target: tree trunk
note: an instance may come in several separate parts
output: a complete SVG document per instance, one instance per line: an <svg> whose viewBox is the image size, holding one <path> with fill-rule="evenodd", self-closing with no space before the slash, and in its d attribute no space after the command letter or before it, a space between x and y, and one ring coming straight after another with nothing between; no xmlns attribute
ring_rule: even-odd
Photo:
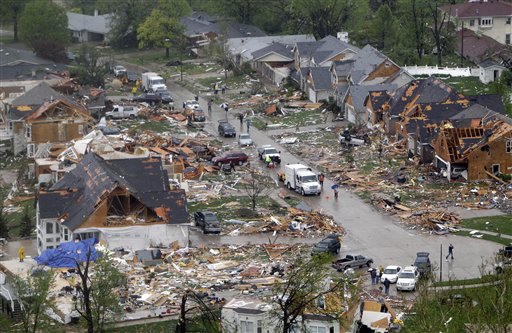
<svg viewBox="0 0 512 333"><path fill-rule="evenodd" d="M182 299L180 305L180 315L176 328L176 333L186 333L186 312L187 294L185 293L182 297Z"/></svg>
<svg viewBox="0 0 512 333"><path fill-rule="evenodd" d="M166 58L169 58L170 54L169 49L169 47L166 47Z"/></svg>
<svg viewBox="0 0 512 333"><path fill-rule="evenodd" d="M19 18L18 14L15 14L13 25L14 38L14 42L18 42L18 18Z"/></svg>
<svg viewBox="0 0 512 333"><path fill-rule="evenodd" d="M283 333L290 333L291 327L291 323L289 321L289 316L286 312L284 313L283 314Z"/></svg>

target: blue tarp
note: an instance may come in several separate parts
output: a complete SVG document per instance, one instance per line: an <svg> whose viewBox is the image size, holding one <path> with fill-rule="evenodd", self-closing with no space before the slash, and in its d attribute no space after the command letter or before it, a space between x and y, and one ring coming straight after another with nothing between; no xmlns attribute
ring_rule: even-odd
<svg viewBox="0 0 512 333"><path fill-rule="evenodd" d="M39 265L44 265L55 268L76 268L77 263L87 262L87 254L90 249L90 261L94 261L98 258L98 254L94 246L97 242L97 238L91 238L80 241L71 241L62 243L55 249L49 249L42 252L41 255L34 258Z"/></svg>

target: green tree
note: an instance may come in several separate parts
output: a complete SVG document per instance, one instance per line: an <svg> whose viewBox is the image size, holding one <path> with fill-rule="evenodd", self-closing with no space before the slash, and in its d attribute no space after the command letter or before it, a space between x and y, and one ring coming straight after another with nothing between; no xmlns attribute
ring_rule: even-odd
<svg viewBox="0 0 512 333"><path fill-rule="evenodd" d="M26 5L20 17L20 35L22 40L28 45L33 48L36 53L40 56L49 58L58 61L63 60L65 47L70 42L68 27L68 20L64 8L48 0L31 1Z"/></svg>
<svg viewBox="0 0 512 333"><path fill-rule="evenodd" d="M166 47L166 57L169 58L169 53L170 43L178 37L178 36L183 34L184 28L180 22L181 17L190 14L191 10L188 4L185 0L160 0L158 5L138 28L137 31L137 36L139 43L139 48L152 47Z"/></svg>
<svg viewBox="0 0 512 333"><path fill-rule="evenodd" d="M137 40L137 32L139 27L150 14L153 9L156 8L157 0L98 0L98 7L102 12L109 13L114 13L111 22L111 36L110 41L112 45L119 47L136 47L138 43Z"/></svg>
<svg viewBox="0 0 512 333"><path fill-rule="evenodd" d="M102 61L101 54L97 49L86 46L88 45L83 44L77 56L76 61L77 65L72 70L72 74L75 74L80 84L85 85L90 85L98 87L104 85L105 81L105 77L109 72L109 64Z"/></svg>
<svg viewBox="0 0 512 333"><path fill-rule="evenodd" d="M281 319L279 327L281 332L286 333L291 333L293 324L297 322L298 317L304 314L306 310L313 308L320 313L323 310L316 305L322 301L326 304L325 298L329 296L346 302L345 295L348 290L354 291L355 286L350 284L345 277L332 277L332 270L328 267L332 258L328 255L324 254L305 259L298 259L286 274L284 279L277 282L272 289L272 297L273 303L277 306L273 317ZM339 309L339 313L332 313L332 309L325 308L330 317L341 320L340 316L343 310L340 304ZM351 292L351 296L357 293Z"/></svg>
<svg viewBox="0 0 512 333"><path fill-rule="evenodd" d="M28 0L7 0L2 2L2 14L0 14L2 18L13 23L14 42L18 42L18 27L20 16Z"/></svg>
<svg viewBox="0 0 512 333"><path fill-rule="evenodd" d="M379 8L376 13L375 17L372 21L370 28L370 33L373 45L378 49L383 51L388 49L395 45L395 30L394 17L389 6L386 4L382 4Z"/></svg>
<svg viewBox="0 0 512 333"><path fill-rule="evenodd" d="M79 282L77 285L77 290L80 294L75 304L75 309L86 322L88 333L104 332L107 324L113 320L116 314L120 313L121 309L119 305L119 295L114 291L124 284L124 277L112 264L110 259L106 253L100 253L98 258L94 263L90 259L91 252L89 250L86 262L76 262L77 273L79 277Z"/></svg>
<svg viewBox="0 0 512 333"><path fill-rule="evenodd" d="M27 205L24 209L23 215L21 219L21 223L20 236L23 237L30 237L32 236L32 232L34 227L33 218L30 214L30 211L28 206Z"/></svg>
<svg viewBox="0 0 512 333"><path fill-rule="evenodd" d="M41 269L37 269L24 276L16 276L13 281L13 287L18 297L18 301L22 309L22 325L25 333L35 333L40 325L44 320L44 311L55 306L54 300L50 292L54 284L54 276L52 270L46 271Z"/></svg>
<svg viewBox="0 0 512 333"><path fill-rule="evenodd" d="M97 4L98 0L65 0L66 6L75 12L78 12L85 15L92 15L94 14L94 10L98 9Z"/></svg>

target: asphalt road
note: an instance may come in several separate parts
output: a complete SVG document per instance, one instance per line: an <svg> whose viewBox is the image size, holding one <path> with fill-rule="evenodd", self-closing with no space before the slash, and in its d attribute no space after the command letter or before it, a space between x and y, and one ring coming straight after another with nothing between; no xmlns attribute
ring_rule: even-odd
<svg viewBox="0 0 512 333"><path fill-rule="evenodd" d="M341 188L339 199L335 201L331 190L332 180L326 178L324 185L324 192L321 196L305 197L304 201L314 208L319 209L333 216L337 222L345 228L346 234L343 240L341 255L350 254L361 254L372 257L376 265L396 265L407 266L413 264L417 252L424 251L431 253L431 259L439 277L439 269L442 263L442 280L471 278L480 276L480 267L483 262L491 261L494 254L500 248L499 244L479 239L450 235L438 236L415 230L409 230L391 217L382 215L355 195ZM314 163L309 163L301 160L292 155L262 132L251 126L250 132L252 139L257 145L270 144L280 148L283 164L290 163L302 163L314 167ZM168 87L175 100L175 105L180 106L184 100L193 99L193 94L182 87L172 82L168 82ZM213 110L209 118L209 124L204 128L215 136L217 133L217 120L225 118L224 111L220 109L218 105L213 105ZM440 250L442 245L445 255L450 242L454 245L454 260L447 262L440 259ZM207 111L207 96L200 96L200 106ZM238 131L240 129L238 120L230 115L229 120ZM236 139L221 139L227 144L236 146ZM270 171L276 179L280 167ZM254 166L262 167L260 162L255 161Z"/></svg>

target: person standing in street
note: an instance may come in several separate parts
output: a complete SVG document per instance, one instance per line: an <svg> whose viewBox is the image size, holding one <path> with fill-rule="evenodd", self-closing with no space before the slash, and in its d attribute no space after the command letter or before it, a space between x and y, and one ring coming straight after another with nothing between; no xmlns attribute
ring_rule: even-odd
<svg viewBox="0 0 512 333"><path fill-rule="evenodd" d="M448 253L446 257L446 261L448 261L448 259L450 256L452 260L454 259L453 252L454 246L450 243L449 247L448 248Z"/></svg>
<svg viewBox="0 0 512 333"><path fill-rule="evenodd" d="M378 284L377 283L377 273L376 269L372 268L369 269L371 278L372 285Z"/></svg>
<svg viewBox="0 0 512 333"><path fill-rule="evenodd" d="M209 100L208 101L207 105L208 109L208 113L211 114L212 110L212 104L213 100L211 99Z"/></svg>
<svg viewBox="0 0 512 333"><path fill-rule="evenodd" d="M333 189L334 193L334 197L336 201L338 198L339 193L338 188L335 188Z"/></svg>
<svg viewBox="0 0 512 333"><path fill-rule="evenodd" d="M246 122L247 129L247 133L249 133L250 129L251 122L250 119L247 119Z"/></svg>
<svg viewBox="0 0 512 333"><path fill-rule="evenodd" d="M325 177L323 173L320 173L319 177L318 175L318 179L322 189L323 189L324 179Z"/></svg>
<svg viewBox="0 0 512 333"><path fill-rule="evenodd" d="M389 295L389 290L391 282L386 277L383 283L385 290L385 295Z"/></svg>
<svg viewBox="0 0 512 333"><path fill-rule="evenodd" d="M239 114L240 128L242 129L243 124L244 114L242 113Z"/></svg>

